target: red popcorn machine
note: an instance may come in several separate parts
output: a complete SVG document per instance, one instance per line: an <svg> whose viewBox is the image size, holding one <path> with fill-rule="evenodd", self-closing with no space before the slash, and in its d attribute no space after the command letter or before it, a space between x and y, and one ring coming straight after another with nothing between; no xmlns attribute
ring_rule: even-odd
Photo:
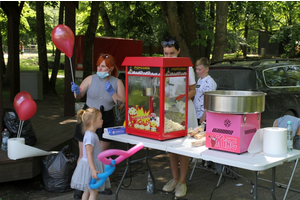
<svg viewBox="0 0 300 200"><path fill-rule="evenodd" d="M187 135L188 103L188 78L189 72L188 67L193 65L190 59L185 57L177 58L153 57L126 57L122 64L125 68L126 78L126 94L125 121L126 133L158 140L164 140L186 136Z"/></svg>

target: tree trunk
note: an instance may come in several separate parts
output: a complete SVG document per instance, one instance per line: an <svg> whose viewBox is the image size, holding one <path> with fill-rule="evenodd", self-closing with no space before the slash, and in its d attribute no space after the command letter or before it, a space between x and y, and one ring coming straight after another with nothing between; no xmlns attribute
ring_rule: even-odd
<svg viewBox="0 0 300 200"><path fill-rule="evenodd" d="M23 8L24 2L19 3L11 1L7 1L2 3L1 1L0 6L7 16L8 18L8 41L9 46L8 48L9 56L8 61L11 60L10 65L10 73L6 73L6 78L7 76L8 82L11 78L10 87L10 100L12 103L15 96L20 90L20 66L18 49L20 16L20 14ZM1 63L0 65L0 120L0 130L3 130L3 104L2 91L3 93L2 75L3 73ZM1 49L2 57L3 59L2 42L2 36L1 39ZM1 139L2 141L2 136Z"/></svg>
<svg viewBox="0 0 300 200"><path fill-rule="evenodd" d="M3 86L2 82L3 78L4 71L5 69L5 65L3 65L4 61L3 51L2 46L2 39L1 30L0 33L0 48L2 56L1 54L0 59L1 60L0 63L0 114L1 112L0 119L0 130L3 130L3 118L4 114L3 109L3 97L2 95L3 89L2 85ZM0 137L2 142L2 135Z"/></svg>
<svg viewBox="0 0 300 200"><path fill-rule="evenodd" d="M100 3L100 14L104 27L106 31L105 37L106 36L114 36L114 27L111 25L107 12L103 1L98 2Z"/></svg>
<svg viewBox="0 0 300 200"><path fill-rule="evenodd" d="M189 57L194 64L196 59L199 54L198 46L194 45L190 43L196 40L196 21L195 13L191 11L194 6L192 2L183 2L165 1L161 1L160 4L164 19L168 27L170 34L177 39L180 45L181 52L179 56L185 57ZM186 27L191 26L188 28Z"/></svg>
<svg viewBox="0 0 300 200"><path fill-rule="evenodd" d="M212 40L211 38L207 38L207 43L205 55L206 58L210 59L211 50L212 46ZM214 22L215 18L215 2L211 1L210 2L210 21L213 22ZM208 27L209 31L209 32L213 33L213 29L214 29L213 23Z"/></svg>
<svg viewBox="0 0 300 200"><path fill-rule="evenodd" d="M247 46L248 42L247 44L248 32L249 28L248 25L248 21L246 18L244 33L245 44L244 44L242 49L243 53L243 57L247 57L247 50L248 46L247 48L248 44Z"/></svg>
<svg viewBox="0 0 300 200"><path fill-rule="evenodd" d="M64 116L74 116L75 112L75 100L74 95L71 91L71 85L70 83L75 81L73 79L75 75L75 56L71 56L70 58L65 55L65 63L64 70L65 68L64 89ZM68 26L75 35L76 28L75 24L76 14L76 8L78 8L78 1L72 1L74 2L68 1L61 1L62 5L64 5L65 15L65 19L64 21L66 26ZM75 48L73 48L73 52L72 55L75 55ZM76 46L76 41L74 41L74 45Z"/></svg>
<svg viewBox="0 0 300 200"><path fill-rule="evenodd" d="M43 90L43 94L49 93L48 92L49 81L48 72L48 68L47 53L46 44L45 31L45 27L44 18L45 20L44 13L44 2L42 1L36 1L36 11L37 31L37 35L38 51L39 69L42 73Z"/></svg>
<svg viewBox="0 0 300 200"><path fill-rule="evenodd" d="M190 9L193 8L194 8L195 5L193 1L183 1L182 4L183 23L185 32L186 41L188 48L188 50L190 54L190 58L193 64L195 64L196 61L200 54L200 51L198 46L193 44L197 38L197 25L196 20L195 9Z"/></svg>
<svg viewBox="0 0 300 200"><path fill-rule="evenodd" d="M2 46L3 45L2 42L2 38L1 29L0 32L0 66L1 70L2 70L0 74L1 78L1 82L0 82L2 86L2 81L4 77L4 75L6 71L6 69L4 59L4 54Z"/></svg>
<svg viewBox="0 0 300 200"><path fill-rule="evenodd" d="M216 27L214 48L213 51L212 62L223 60L224 52L226 46L227 26L228 5L228 2L224 1L217 1L216 4Z"/></svg>
<svg viewBox="0 0 300 200"><path fill-rule="evenodd" d="M203 31L209 27L207 27L202 24L205 24L205 14L206 2L204 1L200 1L199 4L198 8L199 10L200 15L199 16L198 20L199 20L198 31ZM206 57L206 47L202 44L200 44L199 47L199 52L200 50L199 57ZM197 39L204 41L206 40L206 36L203 37L200 33L198 36L199 38Z"/></svg>
<svg viewBox="0 0 300 200"><path fill-rule="evenodd" d="M95 37L95 33L98 25L98 19L100 7L100 2L98 1L92 1L90 17L88 28L85 35L84 40L84 51L83 64L84 68L83 73L83 79L92 74L92 69L93 65L92 61L93 51L93 45Z"/></svg>
<svg viewBox="0 0 300 200"><path fill-rule="evenodd" d="M4 86L10 86L10 101L13 101L16 94L20 92L20 71L19 50L19 32L20 18L20 14L23 8L24 3L25 2L21 1L20 6L18 2L12 1L2 1L1 6L8 18L8 59L6 73L3 83Z"/></svg>
<svg viewBox="0 0 300 200"><path fill-rule="evenodd" d="M55 89L57 77L58 71L60 67L60 60L61 52L57 47L55 53L55 58L53 68L49 85L52 90L55 94L57 94L56 89ZM63 24L64 11L64 7L60 2L59 13L59 17L58 24Z"/></svg>

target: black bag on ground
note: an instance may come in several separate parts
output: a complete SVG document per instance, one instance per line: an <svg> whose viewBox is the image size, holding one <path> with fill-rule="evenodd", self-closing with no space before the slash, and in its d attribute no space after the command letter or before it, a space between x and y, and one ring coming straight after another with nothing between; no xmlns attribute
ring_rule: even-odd
<svg viewBox="0 0 300 200"><path fill-rule="evenodd" d="M3 116L4 125L8 130L10 133L10 138L15 137L17 137L18 129L19 129L20 121L17 114L15 110L10 108L4 108L4 118ZM37 140L34 129L33 128L31 124L30 120L25 120L23 124L23 125L20 138L21 137L25 139L25 144L33 146L35 143L36 145Z"/></svg>
<svg viewBox="0 0 300 200"><path fill-rule="evenodd" d="M47 191L59 193L71 191L70 184L72 176L77 164L77 155L76 155L72 153L65 153L68 147L68 145L61 150L61 151L57 153L51 154L42 159L42 173L43 181L45 186L44 186Z"/></svg>

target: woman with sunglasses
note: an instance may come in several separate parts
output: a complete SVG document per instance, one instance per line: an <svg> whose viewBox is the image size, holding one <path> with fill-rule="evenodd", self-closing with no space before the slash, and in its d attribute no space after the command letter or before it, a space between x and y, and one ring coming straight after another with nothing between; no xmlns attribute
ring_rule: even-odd
<svg viewBox="0 0 300 200"><path fill-rule="evenodd" d="M107 54L103 54L98 57L97 64L97 70L96 74L88 76L84 79L80 85L80 87L76 84L72 82L71 91L75 93L75 98L79 99L87 94L86 103L83 108L84 110L90 107L96 108L101 111L103 120L103 124L102 128L97 129L96 132L100 140L100 144L101 152L108 149L111 141L104 138L102 136L105 128L114 126L114 116L113 109L115 104L120 108L124 107L125 99L125 88L122 81L118 77L118 69L115 63L115 60L113 56ZM81 124L77 124L74 139L78 140L79 152L79 156L77 164L83 155L83 135L82 131ZM81 199L82 192L75 191L74 198L77 199ZM102 194L112 194L111 190L106 190L103 192L99 192ZM110 188L110 183L108 179L105 183L106 184L106 188Z"/></svg>
<svg viewBox="0 0 300 200"><path fill-rule="evenodd" d="M163 191L170 192L175 191L175 197L182 197L186 195L187 188L186 185L186 178L188 170L189 162L189 157L173 153L169 153L170 162L173 179L168 182L163 188ZM195 75L193 67L189 67L189 84L188 82L189 87L188 98L189 99L188 104L188 128L194 128L198 126L196 114L194 105L191 99L195 96L196 92L195 86L196 82L195 79ZM183 77L171 77L169 80L170 85L166 90L166 95L177 96L182 95L180 94L185 94L185 81ZM180 49L178 41L175 38L171 37L161 42L163 49L164 57L177 57L180 52ZM179 160L180 162L180 169L178 165ZM180 178L179 175L179 169L180 171Z"/></svg>

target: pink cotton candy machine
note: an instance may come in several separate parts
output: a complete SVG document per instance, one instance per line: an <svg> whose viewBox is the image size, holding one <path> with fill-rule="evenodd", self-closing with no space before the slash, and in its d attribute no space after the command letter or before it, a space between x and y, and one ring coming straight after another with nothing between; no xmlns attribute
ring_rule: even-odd
<svg viewBox="0 0 300 200"><path fill-rule="evenodd" d="M261 112L263 112L265 108L265 93L261 92L245 91L226 91L219 90L215 91L204 92L204 107L207 111L206 116L206 148L237 153L242 153L246 152L253 136L260 127L261 123Z"/></svg>

